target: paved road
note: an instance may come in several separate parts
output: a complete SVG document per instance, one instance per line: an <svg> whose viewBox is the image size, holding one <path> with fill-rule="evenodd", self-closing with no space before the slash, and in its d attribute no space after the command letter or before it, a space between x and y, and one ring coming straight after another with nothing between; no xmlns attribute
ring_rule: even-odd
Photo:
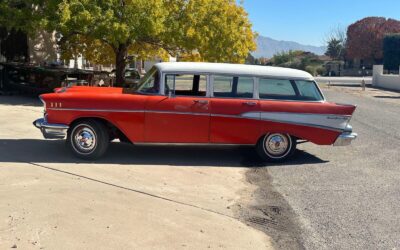
<svg viewBox="0 0 400 250"><path fill-rule="evenodd" d="M263 166L254 161L254 152L248 148L160 147L133 147L116 143L111 145L109 154L103 159L95 163L81 162L66 153L62 142L43 141L38 131L31 126L31 121L42 114L41 104L30 99L0 97L0 120L8 121L0 124L0 196L3 200L0 204L0 248L8 248L15 244L20 248L31 248L35 246L54 248L62 242L68 242L70 248L90 248L98 246L119 248L125 246L140 248L169 246L176 249L201 248L256 249L270 246L270 235L275 248L282 249L400 249L400 100L398 96L387 96L380 98L349 94L335 88L324 90L328 100L359 104L351 125L360 136L352 146L343 148L323 147L307 144L299 145L300 151L293 160L285 164ZM267 237L238 221L238 219L267 233Z"/></svg>
<svg viewBox="0 0 400 250"><path fill-rule="evenodd" d="M93 163L79 160L74 157L67 151L63 141L44 140L40 132L32 124L33 120L44 114L39 100L17 96L6 97L0 95L0 249L123 249L270 249L272 242L267 235L241 222L236 212L242 197L250 197L254 187L245 181L244 174L247 168L240 166L241 150L236 148L170 147L161 146L155 147L135 147L126 144L112 143L106 156L102 159Z"/></svg>
<svg viewBox="0 0 400 250"><path fill-rule="evenodd" d="M328 77L315 77L315 80L319 83L326 83L331 82L331 84L336 85L350 85L348 86L356 85L360 85L363 79L366 81L366 84L372 84L372 77Z"/></svg>
<svg viewBox="0 0 400 250"><path fill-rule="evenodd" d="M331 89L324 91L329 100L344 103L354 103L359 106L351 122L359 137L352 146L340 148L326 147L319 147L309 144L300 145L300 149L305 151L291 164L262 168L262 172L272 181L272 185L265 188L266 198L279 194L281 202L286 200L288 208L293 212L292 219L292 227L299 227L292 233L297 235L297 240L300 246L309 249L400 249L400 103L388 103L381 99L370 97L361 97Z"/></svg>

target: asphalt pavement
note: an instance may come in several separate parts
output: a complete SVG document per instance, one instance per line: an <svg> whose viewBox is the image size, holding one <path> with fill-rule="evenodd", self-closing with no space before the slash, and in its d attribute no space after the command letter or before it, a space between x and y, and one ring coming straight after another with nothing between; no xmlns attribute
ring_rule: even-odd
<svg viewBox="0 0 400 250"><path fill-rule="evenodd" d="M41 104L37 99L18 97L0 97L0 128L0 196L2 200L0 207L0 248L8 248L15 245L19 248L56 248L62 244L67 248L147 248L202 249L206 248L249 249L264 249L272 246L276 249L400 249L400 93L370 89L364 93L358 88L323 88L325 96L331 101L359 105L351 122L359 137L350 147L319 146L308 143L302 144L292 160L284 164L263 164L257 161L253 148L217 147L130 146L125 144L113 143L108 154L102 159L94 163L80 161L69 154L61 141L45 141L30 122L43 114Z"/></svg>
<svg viewBox="0 0 400 250"><path fill-rule="evenodd" d="M259 205L270 206L281 205L280 209L285 216L276 217L274 226L284 225L281 231L272 230L263 228L278 240L278 248L285 248L285 242L294 242L298 244L291 244L292 248L319 249L400 249L400 96L392 96L394 102L388 102L384 99L377 97L368 97L346 93L335 88L323 89L328 101L357 104L358 106L351 122L354 130L359 136L351 146L347 147L316 146L309 143L299 145L300 151L291 163L248 170L248 174L253 175L257 171L271 182L267 184L259 180L259 192L263 192L264 200L259 200Z"/></svg>

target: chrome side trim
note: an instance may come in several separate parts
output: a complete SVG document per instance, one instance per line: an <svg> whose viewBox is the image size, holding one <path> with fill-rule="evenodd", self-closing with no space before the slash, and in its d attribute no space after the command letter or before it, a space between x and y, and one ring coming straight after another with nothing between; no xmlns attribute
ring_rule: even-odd
<svg viewBox="0 0 400 250"><path fill-rule="evenodd" d="M120 109L104 109L88 108L82 109L84 108L48 108L48 110L65 111L74 111L93 112L104 112L123 113L143 113L146 111L144 110L138 110Z"/></svg>
<svg viewBox="0 0 400 250"><path fill-rule="evenodd" d="M61 108L48 108L49 110L72 111L95 112L129 113L153 113L166 114L189 115L232 118L260 120L281 123L312 127L341 132L345 130L352 116L350 115L323 114L307 113L281 112L248 112L236 115L216 114L211 114L207 111L203 113L197 112L173 111L151 110L140 110L118 109L97 109Z"/></svg>
<svg viewBox="0 0 400 250"><path fill-rule="evenodd" d="M316 127L338 131L343 131L346 127L351 117L351 116L340 115L322 114L296 113L278 112L249 112L242 114L242 116L252 118L270 121L278 122L282 123L295 124L306 126Z"/></svg>
<svg viewBox="0 0 400 250"><path fill-rule="evenodd" d="M148 110L144 112L146 113L150 113L167 114L171 114L184 115L188 115L205 116L210 116L210 113L191 112L186 112L170 111L162 111L152 110Z"/></svg>

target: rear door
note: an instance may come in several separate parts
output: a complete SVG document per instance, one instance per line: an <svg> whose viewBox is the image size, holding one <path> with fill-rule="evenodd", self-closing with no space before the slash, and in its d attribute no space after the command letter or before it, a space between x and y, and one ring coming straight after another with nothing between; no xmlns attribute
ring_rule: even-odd
<svg viewBox="0 0 400 250"><path fill-rule="evenodd" d="M255 144L259 136L259 101L255 97L255 84L256 78L245 76L214 75L212 78L212 88L211 109L210 132L210 142L214 143L233 144Z"/></svg>
<svg viewBox="0 0 400 250"><path fill-rule="evenodd" d="M209 143L209 137L210 114L209 99L207 96L207 75L191 74L186 73L184 74L167 74L164 76L165 86L165 91L164 95L153 96L149 98L146 107L145 138L147 142L170 143Z"/></svg>

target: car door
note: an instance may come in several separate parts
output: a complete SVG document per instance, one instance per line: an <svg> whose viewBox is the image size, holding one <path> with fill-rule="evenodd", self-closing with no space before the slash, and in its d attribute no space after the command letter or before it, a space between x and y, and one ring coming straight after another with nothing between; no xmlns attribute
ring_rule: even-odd
<svg viewBox="0 0 400 250"><path fill-rule="evenodd" d="M255 78L244 76L232 76L214 75L212 78L212 98L210 99L211 105L210 132L210 140L212 143L235 144L255 144L259 136L259 101L254 98L255 86Z"/></svg>
<svg viewBox="0 0 400 250"><path fill-rule="evenodd" d="M146 105L145 126L145 139L148 142L161 143L209 143L209 126L210 120L209 97L207 97L207 75L191 74L164 74L165 92L163 95L153 96L149 97Z"/></svg>

